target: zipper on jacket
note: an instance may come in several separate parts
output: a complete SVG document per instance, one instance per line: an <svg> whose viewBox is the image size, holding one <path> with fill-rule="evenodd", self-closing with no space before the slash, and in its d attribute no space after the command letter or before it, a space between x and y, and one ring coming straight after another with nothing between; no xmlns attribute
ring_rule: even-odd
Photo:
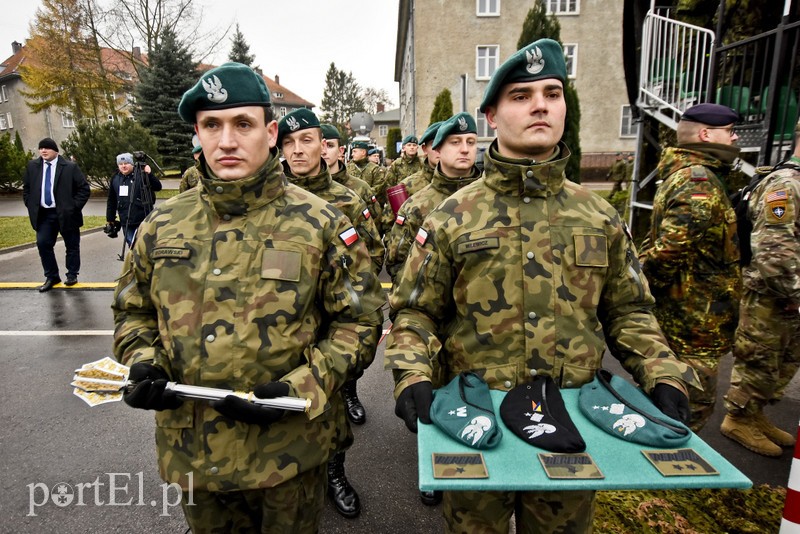
<svg viewBox="0 0 800 534"><path fill-rule="evenodd" d="M428 263L432 260L432 253L429 252L423 261L422 265L419 271L416 279L414 288L409 298L409 305L414 306L418 297L419 297L422 292L422 285L424 276L426 272Z"/></svg>
<svg viewBox="0 0 800 534"><path fill-rule="evenodd" d="M341 255L340 260L344 272L343 279L344 285L350 296L352 301L351 305L355 310L357 315L361 315L363 311L360 297L352 285L350 273L347 262L347 258L345 255Z"/></svg>

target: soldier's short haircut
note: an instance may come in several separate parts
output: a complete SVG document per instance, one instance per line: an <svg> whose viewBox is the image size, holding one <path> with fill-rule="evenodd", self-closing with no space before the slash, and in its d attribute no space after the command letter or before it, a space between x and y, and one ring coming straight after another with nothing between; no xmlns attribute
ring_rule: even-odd
<svg viewBox="0 0 800 534"><path fill-rule="evenodd" d="M707 126L701 123L689 121L679 121L678 123L676 132L677 136L677 143L682 144L696 142L699 140L699 134L700 130L707 127Z"/></svg>

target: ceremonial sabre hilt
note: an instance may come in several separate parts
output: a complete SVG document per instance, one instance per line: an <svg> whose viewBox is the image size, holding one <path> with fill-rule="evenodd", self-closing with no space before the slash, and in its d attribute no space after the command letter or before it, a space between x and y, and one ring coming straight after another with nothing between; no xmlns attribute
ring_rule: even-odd
<svg viewBox="0 0 800 534"><path fill-rule="evenodd" d="M107 357L100 360L87 364L76 370L71 385L75 388L73 393L91 406L122 400L123 393L132 390L137 384L128 379L129 368ZM168 382L165 389L173 392L180 398L199 400L221 400L229 395L233 395L257 405L266 407L308 413L312 400L298 397L279 397L262 399L257 397L251 392L239 392L231 390L181 384L174 382Z"/></svg>

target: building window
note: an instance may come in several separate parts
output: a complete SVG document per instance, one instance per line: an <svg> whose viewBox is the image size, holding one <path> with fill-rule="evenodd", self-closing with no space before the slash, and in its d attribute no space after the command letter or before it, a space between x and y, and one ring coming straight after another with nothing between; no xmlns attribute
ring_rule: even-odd
<svg viewBox="0 0 800 534"><path fill-rule="evenodd" d="M499 45L487 45L485 46L477 46L476 51L476 79L483 80L489 79L498 67L499 55Z"/></svg>
<svg viewBox="0 0 800 534"><path fill-rule="evenodd" d="M577 52L578 44L565 44L563 48L565 56L566 65L566 69L568 78L572 79L576 78L577 72Z"/></svg>
<svg viewBox="0 0 800 534"><path fill-rule="evenodd" d="M11 113L7 113L6 116L7 120L8 128L13 128L13 123Z"/></svg>
<svg viewBox="0 0 800 534"><path fill-rule="evenodd" d="M500 0L477 0L477 16L500 16Z"/></svg>
<svg viewBox="0 0 800 534"><path fill-rule="evenodd" d="M546 5L548 15L549 14L563 15L566 14L578 14L580 7L580 0L547 0Z"/></svg>
<svg viewBox="0 0 800 534"><path fill-rule="evenodd" d="M0 114L0 130L5 130L9 128L8 123L5 114Z"/></svg>
<svg viewBox="0 0 800 534"><path fill-rule="evenodd" d="M287 114L287 108L285 107L280 107L280 108L279 112L281 117L285 117Z"/></svg>
<svg viewBox="0 0 800 534"><path fill-rule="evenodd" d="M4 85L0 87L0 101L8 101L8 99L6 91L6 86Z"/></svg>
<svg viewBox="0 0 800 534"><path fill-rule="evenodd" d="M380 137L386 137L388 134L388 125L379 125L378 133Z"/></svg>
<svg viewBox="0 0 800 534"><path fill-rule="evenodd" d="M495 136L494 130L490 127L488 122L486 119L485 114L481 112L479 108L475 108L475 114L477 129L477 134L479 138L491 138Z"/></svg>
<svg viewBox="0 0 800 534"><path fill-rule="evenodd" d="M282 92L275 92L274 95L275 98L283 98L283 96L284 96Z"/></svg>
<svg viewBox="0 0 800 534"><path fill-rule="evenodd" d="M62 126L65 128L74 128L75 126L74 117L72 112L61 112L62 122Z"/></svg>
<svg viewBox="0 0 800 534"><path fill-rule="evenodd" d="M637 137L639 129L639 124L635 122L632 113L630 105L623 105L621 113L621 118L620 137Z"/></svg>

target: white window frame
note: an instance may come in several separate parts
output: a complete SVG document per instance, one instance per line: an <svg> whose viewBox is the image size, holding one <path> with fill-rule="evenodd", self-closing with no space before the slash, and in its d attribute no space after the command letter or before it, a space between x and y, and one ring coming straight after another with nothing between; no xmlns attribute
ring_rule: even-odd
<svg viewBox="0 0 800 534"><path fill-rule="evenodd" d="M75 126L74 116L72 112L66 111L61 112L62 123L62 127L67 128L74 128Z"/></svg>
<svg viewBox="0 0 800 534"><path fill-rule="evenodd" d="M379 125L378 130L378 135L381 137L386 137L388 134L388 129L389 129L388 125Z"/></svg>
<svg viewBox="0 0 800 534"><path fill-rule="evenodd" d="M0 85L0 101L8 101L8 99L6 91L6 85L2 85L1 87Z"/></svg>
<svg viewBox="0 0 800 534"><path fill-rule="evenodd" d="M639 123L635 122L633 117L632 110L630 105L623 105L621 108L619 137L624 138L634 138L638 137L638 130L640 126Z"/></svg>
<svg viewBox="0 0 800 534"><path fill-rule="evenodd" d="M479 17L495 17L500 16L501 0L476 0L476 15ZM490 3L495 3L495 9L493 12L491 9Z"/></svg>
<svg viewBox="0 0 800 534"><path fill-rule="evenodd" d="M477 134L479 138L495 138L495 132L493 128L491 128L486 118L484 113L480 111L480 108L475 108L474 116L476 120L477 130Z"/></svg>
<svg viewBox="0 0 800 534"><path fill-rule="evenodd" d="M546 14L565 15L580 15L580 0L546 0Z"/></svg>
<svg viewBox="0 0 800 534"><path fill-rule="evenodd" d="M274 97L277 98L283 98L283 96L284 96L282 92L277 92L277 90L274 94Z"/></svg>
<svg viewBox="0 0 800 534"><path fill-rule="evenodd" d="M4 114L0 114L0 131L3 131L9 128L7 122L6 117Z"/></svg>
<svg viewBox="0 0 800 534"><path fill-rule="evenodd" d="M9 129L12 129L14 127L13 124L12 116L10 112L9 111L6 115L8 126Z"/></svg>
<svg viewBox="0 0 800 534"><path fill-rule="evenodd" d="M287 114L287 108L284 106L283 106L279 108L279 111L280 117L285 117Z"/></svg>
<svg viewBox="0 0 800 534"><path fill-rule="evenodd" d="M500 65L500 46L496 44L489 45L476 45L476 63L475 65L476 80L489 80ZM481 64L484 63L485 69L489 73L481 73ZM480 56L482 50L488 51L486 56L482 57ZM493 60L494 64L491 70L488 63ZM494 49L494 55L489 55L490 49Z"/></svg>
<svg viewBox="0 0 800 534"><path fill-rule="evenodd" d="M578 43L565 43L563 47L567 69L567 75L568 79L575 79L577 76L578 48Z"/></svg>

